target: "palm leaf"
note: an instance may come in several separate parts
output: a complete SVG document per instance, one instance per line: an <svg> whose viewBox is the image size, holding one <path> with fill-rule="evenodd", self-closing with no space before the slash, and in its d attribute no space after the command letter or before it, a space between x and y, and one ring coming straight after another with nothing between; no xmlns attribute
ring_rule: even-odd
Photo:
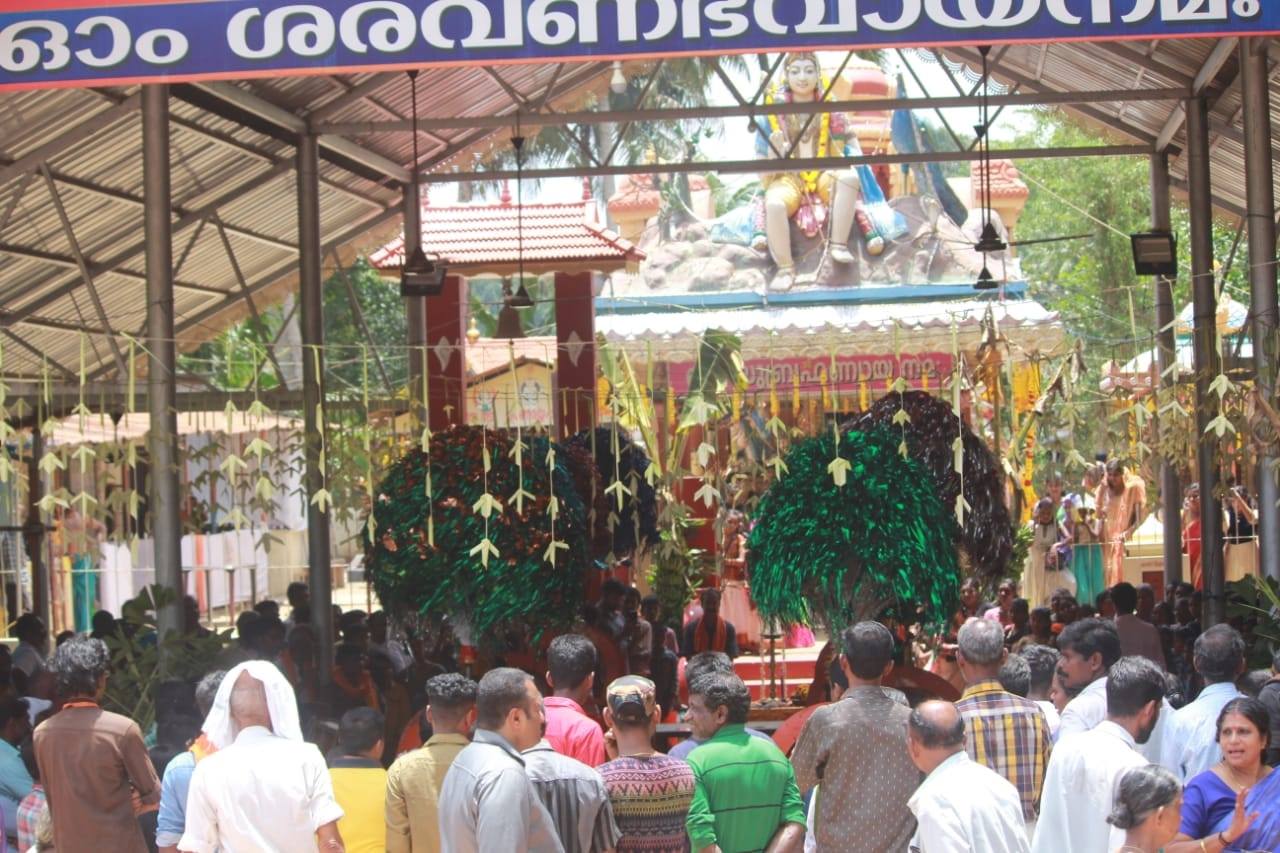
<svg viewBox="0 0 1280 853"><path fill-rule="evenodd" d="M697 360L690 378L690 387L678 424L678 431L682 432L724 416L730 401L725 399L725 392L733 387L745 389L748 385L741 354L741 338L722 330L712 329L704 332L699 341Z"/></svg>
<svg viewBox="0 0 1280 853"><path fill-rule="evenodd" d="M623 349L612 345L600 334L597 338L597 346L602 372L611 387L620 425L639 431L650 460L659 467L657 474L662 475L657 434L654 427L656 420L652 400L641 386L628 357Z"/></svg>

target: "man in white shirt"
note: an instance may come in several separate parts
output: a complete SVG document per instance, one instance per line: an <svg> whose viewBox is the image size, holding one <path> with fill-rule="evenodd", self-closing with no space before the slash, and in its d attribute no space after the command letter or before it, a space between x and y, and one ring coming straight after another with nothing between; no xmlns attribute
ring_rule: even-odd
<svg viewBox="0 0 1280 853"><path fill-rule="evenodd" d="M22 670L29 680L48 668L47 658L48 654L49 634L43 621L33 613L24 613L13 623L12 634L20 640L11 655L13 667Z"/></svg>
<svg viewBox="0 0 1280 853"><path fill-rule="evenodd" d="M268 661L250 661L232 668L223 679L203 731L218 751L197 764L188 794L185 829L177 849L186 853L342 853L344 846L336 824L344 813L334 798L330 775L317 747L302 740L293 688L275 666Z"/></svg>
<svg viewBox="0 0 1280 853"><path fill-rule="evenodd" d="M1005 778L987 767L971 760L966 752L964 720L953 703L941 701L926 701L912 711L908 723L908 748L912 761L926 776L907 804L917 820L917 829L909 848L914 853L967 853L972 850L987 853L1027 853L1029 848L1024 821L1022 801L1017 789Z"/></svg>
<svg viewBox="0 0 1280 853"><path fill-rule="evenodd" d="M367 620L370 639L369 653L382 653L390 663L393 673L398 676L402 674L414 664L413 656L399 630L391 626L386 612L381 609L372 613Z"/></svg>
<svg viewBox="0 0 1280 853"><path fill-rule="evenodd" d="M1056 740L1060 723L1060 714L1049 697L1053 677L1059 658L1057 650L1048 646L1032 645L1015 654L1027 662L1030 674L1027 698L1035 701L1045 715L1051 738Z"/></svg>
<svg viewBox="0 0 1280 853"><path fill-rule="evenodd" d="M1114 802L1115 788L1126 770L1148 763L1136 747L1148 740L1160 716L1165 682L1163 672L1147 658L1137 656L1122 658L1111 667L1106 686L1107 718L1089 731L1063 739L1052 752L1042 793L1040 813L1032 845L1032 853L1059 853L1064 850L1088 853L1116 850L1124 843L1124 833L1110 827L1106 820Z"/></svg>
<svg viewBox="0 0 1280 853"><path fill-rule="evenodd" d="M1107 680L1109 668L1121 657L1119 636L1112 621L1093 618L1070 623L1060 634L1058 644L1060 655L1058 668L1066 687L1082 690L1062 711L1056 742L1060 743L1068 737L1091 730L1107 717ZM1162 700L1162 711L1154 731L1147 742L1140 745L1139 752L1151 763L1159 762L1166 726L1174 708Z"/></svg>
<svg viewBox="0 0 1280 853"><path fill-rule="evenodd" d="M1217 740L1217 721L1222 708L1232 699L1240 695L1234 683L1245 668L1244 642L1239 632L1224 623L1210 628L1196 638L1193 655L1193 665L1207 683L1195 701L1173 712L1169 721L1159 763L1176 774L1184 783L1217 763L1223 756Z"/></svg>

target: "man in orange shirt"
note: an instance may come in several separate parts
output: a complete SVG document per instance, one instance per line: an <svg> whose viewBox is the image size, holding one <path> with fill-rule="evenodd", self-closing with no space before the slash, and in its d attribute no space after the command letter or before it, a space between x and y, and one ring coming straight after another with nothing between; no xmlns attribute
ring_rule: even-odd
<svg viewBox="0 0 1280 853"><path fill-rule="evenodd" d="M129 718L102 710L98 703L105 689L110 659L107 647L101 640L75 637L57 648L52 663L60 695L66 698L61 710L38 727L33 735L36 757L47 794L57 850L95 850L145 853L148 849L133 807L135 791L144 807L159 802L161 788L138 726Z"/></svg>
<svg viewBox="0 0 1280 853"><path fill-rule="evenodd" d="M1145 483L1140 476L1129 474L1122 459L1111 459L1106 466L1106 476L1096 495L1097 515L1102 523L1102 533L1106 586L1111 587L1123 580L1123 565L1126 543L1141 525L1147 516Z"/></svg>

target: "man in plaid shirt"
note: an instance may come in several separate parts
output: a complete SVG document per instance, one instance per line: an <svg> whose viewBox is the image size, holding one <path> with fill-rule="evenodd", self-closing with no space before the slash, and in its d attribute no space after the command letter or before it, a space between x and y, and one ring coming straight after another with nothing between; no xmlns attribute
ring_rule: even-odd
<svg viewBox="0 0 1280 853"><path fill-rule="evenodd" d="M27 851L37 844L37 824L42 814L47 808L47 800L36 763L33 744L27 740L21 751L21 757L34 783L32 790L21 800L16 811L16 830L19 851Z"/></svg>
<svg viewBox="0 0 1280 853"><path fill-rule="evenodd" d="M964 720L967 750L971 758L1003 776L1018 789L1029 830L1034 826L1051 746L1047 722L1041 709L1036 703L1005 691L998 680L998 673L1008 654L1004 646L1004 635L999 623L988 620L970 620L959 631L957 660L967 687L956 707Z"/></svg>

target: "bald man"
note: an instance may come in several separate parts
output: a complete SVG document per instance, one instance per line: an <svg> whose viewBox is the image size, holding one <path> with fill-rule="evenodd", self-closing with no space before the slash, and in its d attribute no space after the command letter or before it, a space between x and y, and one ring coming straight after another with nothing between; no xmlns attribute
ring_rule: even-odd
<svg viewBox="0 0 1280 853"><path fill-rule="evenodd" d="M1029 847L1021 800L1016 788L1002 776L970 759L965 749L965 728L963 718L953 703L928 700L913 710L908 721L908 748L912 761L926 777L907 804L917 819L917 829L910 848L925 853L966 853L977 850L987 853L1028 853Z"/></svg>
<svg viewBox="0 0 1280 853"><path fill-rule="evenodd" d="M336 823L344 814L334 798L331 780L323 757L315 746L302 741L297 721L296 701L291 686L271 663L254 660L231 669L223 681L203 730L220 748L196 766L188 796L186 827L177 849L187 853L342 853L345 849ZM230 737L229 744L217 742Z"/></svg>

